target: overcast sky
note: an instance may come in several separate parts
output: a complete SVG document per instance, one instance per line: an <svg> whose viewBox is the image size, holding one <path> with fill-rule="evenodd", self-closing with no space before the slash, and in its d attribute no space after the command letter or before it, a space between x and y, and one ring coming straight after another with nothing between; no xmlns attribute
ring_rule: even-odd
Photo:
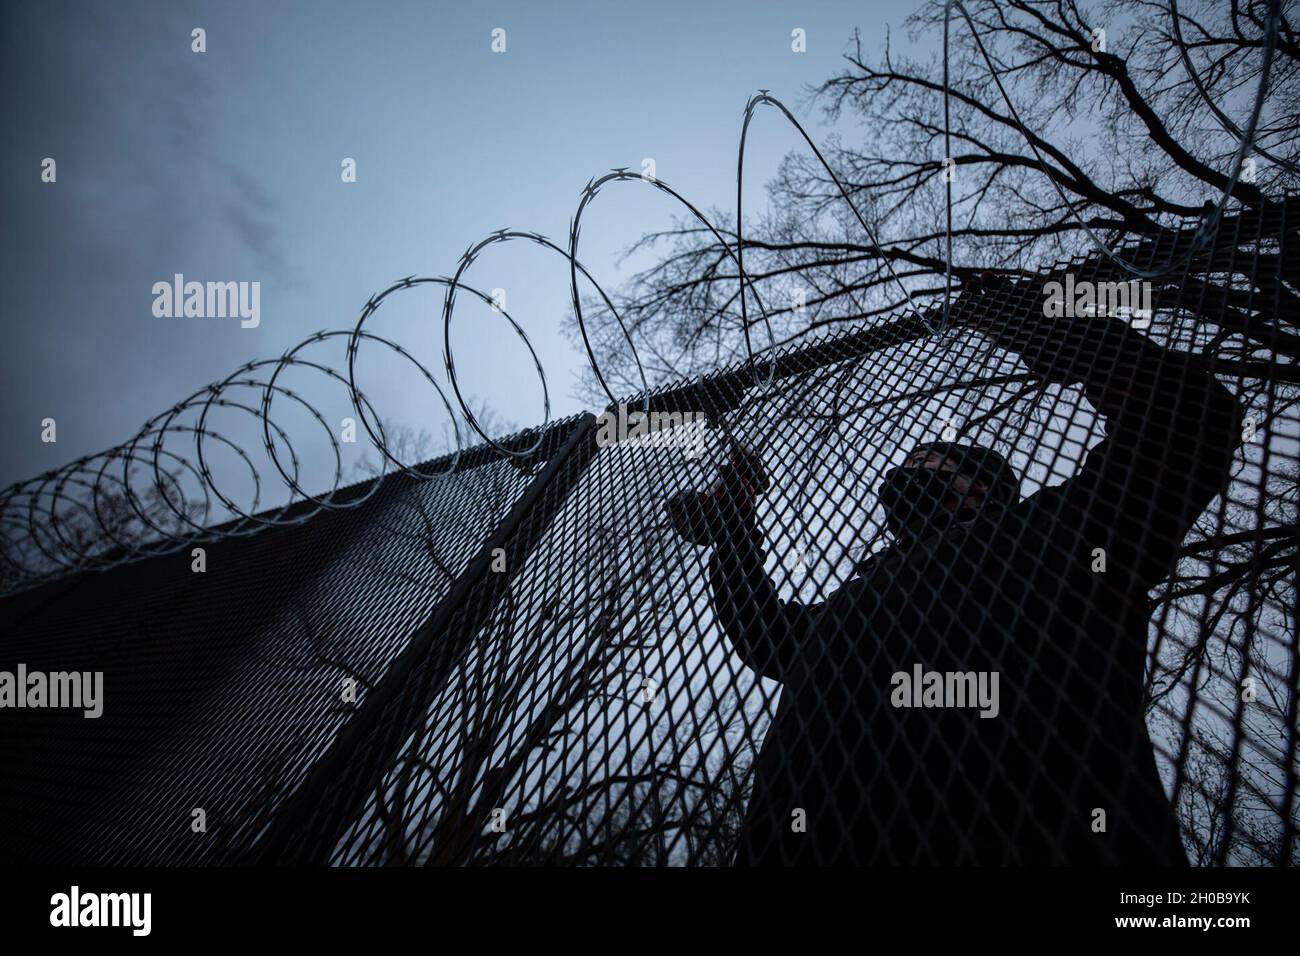
<svg viewBox="0 0 1300 956"><path fill-rule="evenodd" d="M498 228L534 229L563 243L583 185L593 176L652 157L659 177L705 208L733 208L736 149L744 103L760 87L785 100L817 135L827 132L806 102L807 88L838 70L857 26L873 56L882 46L886 23L898 27L915 2L522 3L264 2L6 3L0 12L0 71L5 123L0 214L5 312L1 400L7 425L0 483L7 484L125 441L150 417L250 360L275 356L318 329L351 328L368 297L405 275L450 275L467 246ZM567 267L560 257L535 249L497 247L465 276L476 287L507 290L507 308L526 326L548 370L555 416L578 410L572 383L582 358L559 333L568 307ZM463 386L509 420L527 426L541 421L541 390L526 354L489 310L461 299L453 338ZM608 288L620 285L616 253L678 211L640 184L617 184L601 194L583 225L582 258ZM178 273L188 280L261 282L261 323L245 330L236 320L157 318L152 287ZM444 416L434 394L405 363L372 349L359 359L361 385L384 417L436 431ZM441 372L441 293L418 292L386 305L374 325ZM754 204L798 134L768 109L754 126L746 169ZM41 419L57 420L57 443L40 442ZM336 388L337 408L322 400L331 419L347 413L347 395ZM791 52L791 30L807 32L807 53ZM492 30L506 30L506 53L491 52ZM57 182L40 181L45 157L57 162ZM341 161L357 162L357 183L342 182ZM205 29L207 52L191 51L193 28ZM321 349L319 360L341 368L340 352Z"/></svg>

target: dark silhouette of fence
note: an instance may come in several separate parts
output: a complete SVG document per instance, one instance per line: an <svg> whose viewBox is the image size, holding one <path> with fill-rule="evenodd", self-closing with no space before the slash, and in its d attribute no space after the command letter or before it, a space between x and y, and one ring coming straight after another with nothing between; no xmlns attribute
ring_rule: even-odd
<svg viewBox="0 0 1300 956"><path fill-rule="evenodd" d="M6 861L43 863L588 864L725 865L756 831L749 822L756 763L785 688L735 650L710 580L710 549L683 541L664 516L666 498L713 482L733 440L755 450L771 480L756 511L773 593L811 605L828 599L891 546L876 489L919 441L952 440L996 449L1020 472L1025 497L1078 476L1108 425L1075 382L1047 382L967 322L934 332L939 307L823 336L702 378L629 399L627 408L703 416L708 425L661 432L656 440L605 445L594 416L577 416L503 441L536 452L521 461L485 445L429 467L436 481L392 475L359 507L207 545L207 572L191 573L188 551L52 580L0 604L0 670L104 672L104 716L89 721L73 710L11 709L0 715L0 851ZM1200 515L1149 598L1148 640L1102 663L1113 680L1082 696L1044 663L1037 726L1090 728L1096 702L1138 683L1160 783L1193 863L1296 862L1296 509L1300 384L1276 292L1300 280L1292 201L1226 219L1187 272L1155 281L1148 339L1176 355L1192 355L1238 399L1242 433L1221 449L1210 421L1197 444L1149 434L1191 476L1205 456L1231 454L1231 479ZM915 854L836 858L860 862L987 860L972 844L946 848L937 835L967 809L1009 798L969 768L984 739L964 725L967 743L936 772L933 747L906 734L877 738L865 727L816 727L822 751L852 748L831 780L823 762L792 784L804 796L790 810L823 807L806 823L812 862L827 862L826 833L853 848L852 830L906 832ZM1074 819L1035 819L1028 803L1000 844L1008 862L1045 858L1092 826L1092 810L1128 800L1097 783L1105 742L1070 765L1045 768ZM978 306L987 315L1041 315L1047 281L1124 282L1108 259L1093 255L984 292ZM1130 262L1167 262L1191 242L1193 228L1125 246ZM1046 551L1030 555L1047 574L1018 606L1039 608L1064 557ZM1059 621L1041 633L1038 660L1086 652L1063 642ZM868 802L891 796L907 793L904 816L881 820ZM847 699L890 693L857 673ZM967 620L972 634L1008 606L990 603ZM1013 685L1023 647L994 658ZM863 795L857 816L842 817L845 791ZM874 757L885 770L859 782L852 773ZM928 789L896 775L910 758ZM836 658L814 645L807 666ZM950 574L947 584L961 598L965 580ZM864 617L856 640L872 640ZM979 756L996 770L1001 753Z"/></svg>

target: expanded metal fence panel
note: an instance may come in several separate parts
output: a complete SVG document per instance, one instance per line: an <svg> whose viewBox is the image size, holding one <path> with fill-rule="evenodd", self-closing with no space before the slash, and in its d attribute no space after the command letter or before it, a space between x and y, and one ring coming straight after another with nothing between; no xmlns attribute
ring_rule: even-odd
<svg viewBox="0 0 1300 956"><path fill-rule="evenodd" d="M0 731L6 782L0 796L0 839L5 859L43 862L196 863L230 858L251 845L342 726L365 705L389 666L515 500L530 475L500 460L431 482L390 475L374 495L354 509L318 515L305 525L205 544L206 571L194 574L190 550L47 586L7 602L2 653L5 671L24 663L28 672L103 671L103 714L86 720L81 711L7 710Z"/></svg>
<svg viewBox="0 0 1300 956"><path fill-rule="evenodd" d="M610 447L597 426L550 480L536 509L547 528L500 573L483 575L446 622L442 650L416 672L357 752L392 754L385 764L331 778L273 859L358 864L1085 863L1292 862L1295 855L1295 387L1272 351L1241 335L1242 321L1267 322L1278 279L1293 279L1296 265L1247 237L1222 248L1213 286L1187 275L1155 290L1150 314L1135 300L1126 318L1044 316L1045 282L1120 282L1091 261L963 297L949 332L907 318L789 352L772 365L737 370L649 400L650 411L704 414L709 422ZM996 450L1020 480L1011 496L945 512L952 485L898 482L894 469L929 442L993 488L1006 475L967 467L979 447ZM1225 385L1193 354L1215 354L1238 375Z"/></svg>
<svg viewBox="0 0 1300 956"><path fill-rule="evenodd" d="M1296 234L1283 206L1227 222L1196 271L1133 287L1104 260L1080 259L1034 275L969 283L942 328L943 308L833 334L552 429L548 455L521 473L496 458L452 478L378 496L375 504L214 551L206 577L151 561L52 591L6 628L5 657L112 670L135 704L96 742L82 722L31 715L5 735L9 850L32 858L338 864L1207 864L1292 864L1297 858L1296 496L1300 472L1300 378L1294 365ZM1170 261L1185 235L1124 250L1137 263ZM364 691L353 709L339 707L339 682L361 674ZM208 833L191 833L191 809L207 807ZM481 481L505 485L485 514ZM637 434L646 408L657 430Z"/></svg>

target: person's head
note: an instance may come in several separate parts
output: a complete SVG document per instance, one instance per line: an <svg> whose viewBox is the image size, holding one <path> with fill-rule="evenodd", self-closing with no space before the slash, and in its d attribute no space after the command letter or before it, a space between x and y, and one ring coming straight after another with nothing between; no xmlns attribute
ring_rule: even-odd
<svg viewBox="0 0 1300 956"><path fill-rule="evenodd" d="M989 506L1007 507L1019 501L1019 478L1008 462L991 449L947 442L933 442L920 445L912 451L902 464L886 473L879 489L879 498L885 510L887 524L896 538L917 538L972 519Z"/></svg>

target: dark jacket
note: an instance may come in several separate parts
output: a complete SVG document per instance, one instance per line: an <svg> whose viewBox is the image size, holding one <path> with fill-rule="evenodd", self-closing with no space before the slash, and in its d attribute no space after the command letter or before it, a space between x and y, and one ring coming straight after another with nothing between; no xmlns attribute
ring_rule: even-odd
<svg viewBox="0 0 1300 956"><path fill-rule="evenodd" d="M945 532L879 553L824 603L812 606L782 601L763 571L763 541L752 522L743 522L709 560L717 614L736 651L749 667L783 685L780 703L757 762L754 791L740 841L737 864L1186 864L1174 815L1161 786L1144 720L1144 679L1149 627L1148 591L1172 571L1183 537L1226 482L1240 427L1237 403L1210 375L1115 323L1099 353L1051 358L1056 379L1081 381L1090 401L1106 418L1108 438L1089 452L1080 473L1005 510L991 511ZM1000 714L981 719L977 709L895 708L890 702L892 676L921 664L926 671L998 672ZM1096 547L1105 550L1106 572L1092 571ZM1105 811L1105 831L1095 832L1096 810ZM801 809L807 832L792 826Z"/></svg>

